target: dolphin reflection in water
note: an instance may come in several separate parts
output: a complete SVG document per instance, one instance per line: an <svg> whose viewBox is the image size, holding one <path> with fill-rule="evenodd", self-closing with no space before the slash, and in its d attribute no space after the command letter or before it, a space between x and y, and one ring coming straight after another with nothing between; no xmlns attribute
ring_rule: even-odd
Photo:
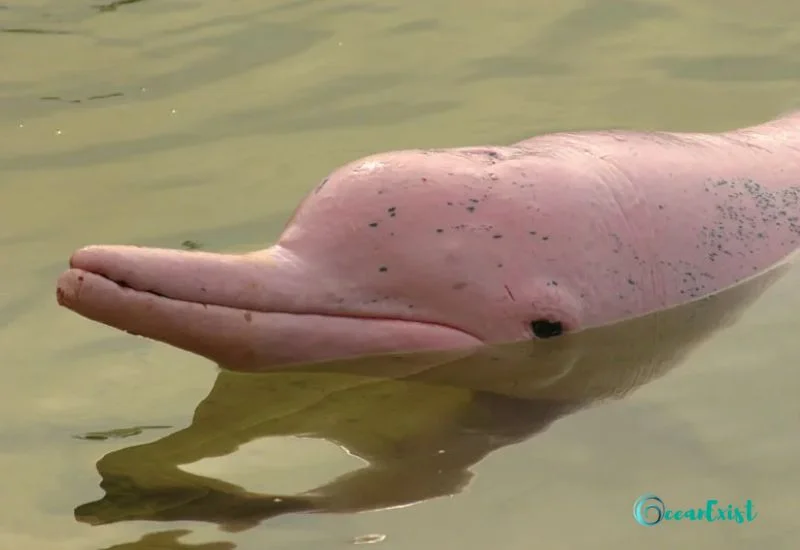
<svg viewBox="0 0 800 550"><path fill-rule="evenodd" d="M529 439L562 417L610 399L618 399L669 371L716 331L733 323L756 298L789 269L788 261L735 286L693 302L631 320L547 340L481 348L477 350L398 354L298 365L263 373L243 373L221 370L209 395L198 405L190 425L153 442L114 450L97 462L104 497L75 508L77 520L95 525L137 520L211 522L230 532L250 528L269 518L288 513L347 513L401 506L458 493L471 481L470 468L494 450ZM337 444L368 464L302 494L262 494L219 480L187 472L179 467L207 458L225 456L256 439L277 436L298 436L324 439Z"/></svg>

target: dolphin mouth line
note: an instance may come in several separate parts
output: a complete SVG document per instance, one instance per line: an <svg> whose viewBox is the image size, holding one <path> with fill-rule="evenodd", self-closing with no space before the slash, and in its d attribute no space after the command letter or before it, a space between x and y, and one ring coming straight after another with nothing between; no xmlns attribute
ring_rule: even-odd
<svg viewBox="0 0 800 550"><path fill-rule="evenodd" d="M485 345L486 343L482 338L460 327L454 326L439 322L422 319L410 319L402 317L392 317L349 312L344 313L320 311L297 311L273 309L241 308L220 303L181 299L172 297L151 289L136 288L123 280L118 280L103 274L78 268L71 269L80 272L79 279L82 283L83 277L88 276L101 278L116 285L123 292L150 295L162 300L185 304L194 304L204 308L217 307L246 312L261 314L284 314L301 316L305 315L343 319L351 319L385 321L390 321L429 326L458 332L475 340L477 345ZM80 289L76 294L80 295Z"/></svg>

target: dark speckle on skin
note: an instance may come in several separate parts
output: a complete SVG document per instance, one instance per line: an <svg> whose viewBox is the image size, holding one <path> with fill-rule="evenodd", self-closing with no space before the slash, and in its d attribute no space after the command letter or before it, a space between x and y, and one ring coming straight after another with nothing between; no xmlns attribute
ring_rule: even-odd
<svg viewBox="0 0 800 550"><path fill-rule="evenodd" d="M619 253L623 247L623 242L619 235L615 233L612 233L608 235L613 239L614 243L614 246L612 250L615 253Z"/></svg>
<svg viewBox="0 0 800 550"><path fill-rule="evenodd" d="M703 227L700 240L709 252L709 260L714 261L720 254L733 255L732 251L728 249L728 244L733 239L746 243L765 238L765 228L787 226L794 235L800 236L800 227L794 218L789 216L789 212L796 212L800 206L800 185L772 192L753 180L720 180L706 183L705 189L721 198L716 208L716 216ZM753 203L759 214L753 215Z"/></svg>
<svg viewBox="0 0 800 550"><path fill-rule="evenodd" d="M396 207L391 207L387 209L388 214L389 212L390 217L395 217L396 215Z"/></svg>
<svg viewBox="0 0 800 550"><path fill-rule="evenodd" d="M545 241L549 240L549 236L544 236L543 235L542 240Z"/></svg>
<svg viewBox="0 0 800 550"><path fill-rule="evenodd" d="M369 224L369 227L373 227L373 228L378 226L378 222L373 222Z"/></svg>
<svg viewBox="0 0 800 550"><path fill-rule="evenodd" d="M247 310L244 314L244 317L245 321L249 323L252 322L252 313L248 311Z"/></svg>
<svg viewBox="0 0 800 550"><path fill-rule="evenodd" d="M468 283L464 282L459 282L457 283L456 283L451 287L455 290L460 290L466 287Z"/></svg>
<svg viewBox="0 0 800 550"><path fill-rule="evenodd" d="M473 206L469 206L465 208L467 209L466 210L471 213L475 211L475 207Z"/></svg>
<svg viewBox="0 0 800 550"><path fill-rule="evenodd" d="M447 203L448 206L453 206L453 202L449 201Z"/></svg>
<svg viewBox="0 0 800 550"><path fill-rule="evenodd" d="M500 234L495 234L494 236L493 234L493 239L500 239L504 236Z"/></svg>
<svg viewBox="0 0 800 550"><path fill-rule="evenodd" d="M440 228L437 228L436 231L436 233L443 233L444 230Z"/></svg>
<svg viewBox="0 0 800 550"><path fill-rule="evenodd" d="M627 281L629 285L633 285L632 286L636 284L634 280L630 278Z"/></svg>
<svg viewBox="0 0 800 550"><path fill-rule="evenodd" d="M380 268L379 266L379 272L387 272L388 270L389 269L385 266L381 266Z"/></svg>
<svg viewBox="0 0 800 550"><path fill-rule="evenodd" d="M714 195L715 208L700 230L697 248L705 252L708 261L714 262L723 257L734 258L741 263L741 267L757 273L762 267L754 259L772 239L791 240L792 245L797 246L800 230L795 213L800 209L800 185L772 191L751 179L720 180L707 180L703 190ZM689 262L678 261L668 265L684 286L678 292L691 298L697 298L710 292L708 286L715 277L707 271L701 271L699 266Z"/></svg>
<svg viewBox="0 0 800 550"><path fill-rule="evenodd" d="M476 225L472 224L459 224L451 227L453 230L460 231L467 231L479 233L483 233L492 232L495 230L493 225L485 224L480 224Z"/></svg>

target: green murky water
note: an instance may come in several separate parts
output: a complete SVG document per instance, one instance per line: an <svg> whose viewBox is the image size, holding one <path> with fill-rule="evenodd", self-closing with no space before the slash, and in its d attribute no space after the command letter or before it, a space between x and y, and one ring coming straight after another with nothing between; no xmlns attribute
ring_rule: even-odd
<svg viewBox="0 0 800 550"><path fill-rule="evenodd" d="M175 459L197 459L197 445L216 456L184 469L252 492L291 493L323 485L363 464L328 440L286 437L308 426L340 442L349 441L326 413L303 402L315 388L296 394L223 389L214 366L199 358L82 320L54 304L54 281L74 247L100 242L242 251L269 245L301 197L335 166L368 153L399 148L507 142L550 130L606 127L719 130L755 123L798 106L800 75L800 4L787 1L634 0L451 2L272 0L227 2L71 0L14 0L0 4L0 362L3 374L0 433L3 503L0 507L0 547L22 549L172 549L340 548L371 540L387 548L626 548L635 544L655 548L796 548L800 537L795 514L800 446L797 442L800 274L796 268L765 294L738 323L712 337L668 375L621 401L566 417L526 442L502 448L479 463L467 491L412 506L360 514L280 515L249 529L228 533L205 521L120 521L97 526L75 520L74 509L102 498L97 461L108 471L141 473L154 487L162 483L154 455L138 447L187 426L213 386L230 407L203 406L204 438L170 439ZM385 453L425 426L434 434L467 399L462 390L420 390L401 385L371 398L395 412L361 427L359 446ZM707 498L740 505L751 498L759 514L751 524L666 522L650 529L634 523L630 506L644 492L656 492L672 507L702 506ZM376 404L363 399L342 418L366 419ZM315 412L282 419L290 405ZM150 506L186 495L162 494ZM340 377L320 391L351 383Z"/></svg>

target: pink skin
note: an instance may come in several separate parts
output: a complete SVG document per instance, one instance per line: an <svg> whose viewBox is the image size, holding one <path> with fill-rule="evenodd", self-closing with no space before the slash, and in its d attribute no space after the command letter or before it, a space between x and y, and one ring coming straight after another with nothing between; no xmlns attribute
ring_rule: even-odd
<svg viewBox="0 0 800 550"><path fill-rule="evenodd" d="M800 233L800 115L793 115L759 126L721 134L638 133L617 131L544 135L509 146L391 152L367 157L338 169L304 200L274 246L251 254L233 255L120 246L92 246L76 251L58 282L58 303L90 319L197 353L234 370L257 370L283 364L401 351L463 348L533 339L532 320L558 321L565 332L602 325L684 303L731 286L787 258L797 249Z"/></svg>

